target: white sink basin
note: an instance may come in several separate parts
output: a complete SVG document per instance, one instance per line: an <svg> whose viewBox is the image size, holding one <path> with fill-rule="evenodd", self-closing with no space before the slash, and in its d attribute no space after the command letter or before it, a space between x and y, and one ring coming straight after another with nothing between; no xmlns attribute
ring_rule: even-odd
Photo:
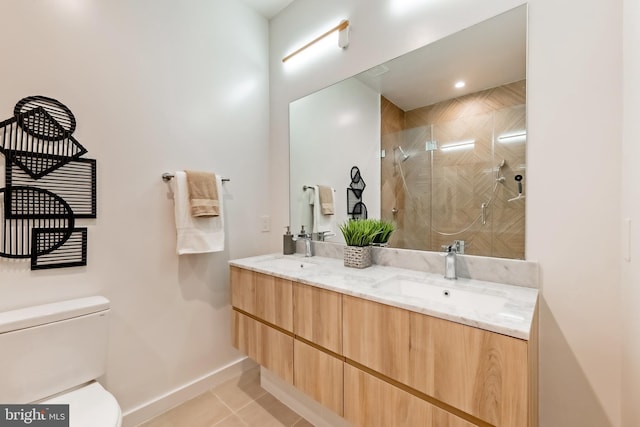
<svg viewBox="0 0 640 427"><path fill-rule="evenodd" d="M442 281L427 279L424 281L399 277L384 280L377 288L389 295L395 294L402 297L413 298L444 304L455 306L461 310L472 310L487 313L493 313L498 314L504 307L507 301L506 297L486 294L480 291L476 292L469 290L459 289L453 282L448 286L447 282L443 278Z"/></svg>
<svg viewBox="0 0 640 427"><path fill-rule="evenodd" d="M306 269L318 266L312 263L307 262L293 258L274 258L272 259L268 259L261 262L264 266L278 270L290 271L294 271L302 269Z"/></svg>

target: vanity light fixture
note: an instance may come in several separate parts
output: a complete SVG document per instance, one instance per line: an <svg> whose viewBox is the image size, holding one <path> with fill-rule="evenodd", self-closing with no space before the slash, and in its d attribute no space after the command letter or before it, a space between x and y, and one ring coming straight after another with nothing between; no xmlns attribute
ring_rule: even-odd
<svg viewBox="0 0 640 427"><path fill-rule="evenodd" d="M349 20L343 20L336 26L319 36L314 39L305 45L286 56L282 60L283 63L290 59L304 50L333 33L338 31L339 35L338 40L338 47L343 49L349 46L349 27L350 23Z"/></svg>
<svg viewBox="0 0 640 427"><path fill-rule="evenodd" d="M467 140L456 142L451 143L444 145L441 146L441 151L450 151L468 149L474 148L475 144L475 139L469 139L471 140Z"/></svg>
<svg viewBox="0 0 640 427"><path fill-rule="evenodd" d="M522 142L526 141L527 134L526 130L521 130L523 131L518 131L506 134L501 135L497 138L498 142L505 143L509 143Z"/></svg>
<svg viewBox="0 0 640 427"><path fill-rule="evenodd" d="M459 81L455 83L454 87L458 89L460 89L464 87L465 87L466 83L463 81Z"/></svg>

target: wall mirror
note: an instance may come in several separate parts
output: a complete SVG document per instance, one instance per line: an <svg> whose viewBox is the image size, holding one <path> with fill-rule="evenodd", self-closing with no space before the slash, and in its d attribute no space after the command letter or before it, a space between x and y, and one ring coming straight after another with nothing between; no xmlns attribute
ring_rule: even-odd
<svg viewBox="0 0 640 427"><path fill-rule="evenodd" d="M290 222L296 234L304 224L306 231L337 233L330 241L342 241L337 225L353 216L349 190L353 166L357 166L365 185L360 195L368 217L392 220L398 225L389 243L391 247L435 251L454 242L466 254L519 259L524 259L526 186L526 39L527 7L523 5L290 103ZM314 216L315 185L325 185L334 188L334 216Z"/></svg>

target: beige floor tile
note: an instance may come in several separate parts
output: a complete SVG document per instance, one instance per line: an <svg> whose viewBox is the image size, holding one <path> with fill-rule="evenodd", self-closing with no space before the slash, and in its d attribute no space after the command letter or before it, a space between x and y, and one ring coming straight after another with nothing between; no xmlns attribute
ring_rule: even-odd
<svg viewBox="0 0 640 427"><path fill-rule="evenodd" d="M228 417L232 413L212 392L207 392L197 397L190 400L166 413L167 419L172 423L174 427L209 427Z"/></svg>
<svg viewBox="0 0 640 427"><path fill-rule="evenodd" d="M246 372L240 377L230 380L215 388L211 391L233 411L237 411L253 401L263 396L266 392L260 385L259 373L260 375L259 367Z"/></svg>
<svg viewBox="0 0 640 427"><path fill-rule="evenodd" d="M237 414L244 422L250 426L271 427L283 426L290 427L300 420L301 417L279 401L269 393L265 395L241 409Z"/></svg>
<svg viewBox="0 0 640 427"><path fill-rule="evenodd" d="M165 413L156 417L151 420L139 425L138 427L174 427L172 423L169 420L166 413Z"/></svg>
<svg viewBox="0 0 640 427"><path fill-rule="evenodd" d="M260 368L256 367L244 373L239 377L232 379L209 391L139 426L140 427L281 427L311 427L313 426L260 387Z"/></svg>
<svg viewBox="0 0 640 427"><path fill-rule="evenodd" d="M214 427L248 427L239 417L235 415L232 415L222 420L213 426Z"/></svg>

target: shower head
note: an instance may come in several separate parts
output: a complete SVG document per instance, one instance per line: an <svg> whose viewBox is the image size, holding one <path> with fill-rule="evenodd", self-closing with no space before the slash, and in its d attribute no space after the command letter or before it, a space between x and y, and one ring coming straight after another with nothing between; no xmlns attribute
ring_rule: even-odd
<svg viewBox="0 0 640 427"><path fill-rule="evenodd" d="M406 161L410 156L411 155L406 154L402 148L401 146L399 146L395 147L399 150L402 155L402 162Z"/></svg>

